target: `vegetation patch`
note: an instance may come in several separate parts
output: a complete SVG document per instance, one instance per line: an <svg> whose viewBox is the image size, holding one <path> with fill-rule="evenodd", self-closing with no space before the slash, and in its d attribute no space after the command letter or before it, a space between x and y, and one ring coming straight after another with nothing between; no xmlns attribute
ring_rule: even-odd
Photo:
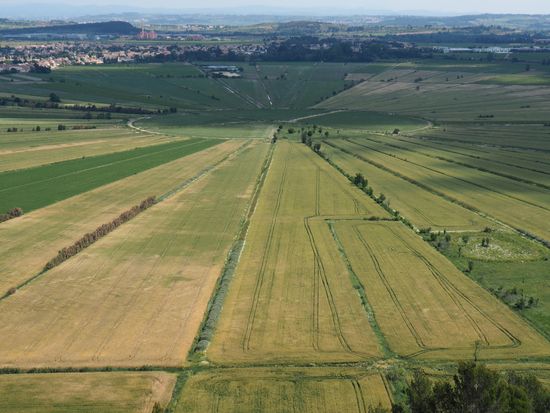
<svg viewBox="0 0 550 413"><path fill-rule="evenodd" d="M28 212L81 193L146 170L194 153L221 142L213 140L193 139L139 148L127 151L65 161L33 168L0 173L0 209L10 209L17 206Z"/></svg>

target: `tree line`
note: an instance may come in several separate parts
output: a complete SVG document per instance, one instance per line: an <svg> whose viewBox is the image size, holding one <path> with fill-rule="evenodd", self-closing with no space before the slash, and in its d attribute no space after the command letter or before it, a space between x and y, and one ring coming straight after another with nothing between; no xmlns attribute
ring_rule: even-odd
<svg viewBox="0 0 550 413"><path fill-rule="evenodd" d="M127 222L156 203L156 197L152 196L144 200L139 204L124 212L110 222L102 225L92 232L86 234L69 247L66 247L59 251L57 255L47 263L43 269L43 271L49 270L59 265L108 234L124 223Z"/></svg>
<svg viewBox="0 0 550 413"><path fill-rule="evenodd" d="M23 215L23 210L17 207L10 210L3 214L0 214L0 223Z"/></svg>
<svg viewBox="0 0 550 413"><path fill-rule="evenodd" d="M61 104L59 98L53 92L50 96L48 101L37 101L19 97L14 95L7 97L0 97L0 106L13 106L34 108L41 109L59 109L90 112L103 112L103 118L110 119L110 113L136 114L143 115L156 114L177 113L177 108L173 107L153 110L140 107L130 107L113 104L106 106L97 106L93 104L85 105L73 104L75 105L67 105Z"/></svg>
<svg viewBox="0 0 550 413"><path fill-rule="evenodd" d="M545 413L550 411L550 392L532 375L522 375L512 372L501 374L475 362L461 362L458 367L458 371L451 381L443 380L431 380L426 373L421 370L416 370L407 390L407 396L410 407L411 413L423 413L427 412L442 413L509 413Z"/></svg>

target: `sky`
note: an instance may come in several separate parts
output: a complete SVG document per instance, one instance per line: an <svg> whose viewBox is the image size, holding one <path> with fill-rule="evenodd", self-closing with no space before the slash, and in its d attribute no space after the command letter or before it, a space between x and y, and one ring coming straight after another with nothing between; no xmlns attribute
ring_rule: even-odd
<svg viewBox="0 0 550 413"><path fill-rule="evenodd" d="M176 10L209 9L226 11L234 7L241 9L251 5L256 6L250 9L259 10L263 8L287 10L297 9L301 11L326 9L341 12L345 10L360 11L381 11L404 12L420 11L440 15L445 13L450 14L479 13L485 12L496 13L517 13L550 14L550 0L411 0L342 0L338 2L331 0L209 0L205 2L198 2L194 0L163 0L155 2L147 0L0 0L0 10L3 5L30 4L66 3L73 7L81 5L110 5L134 7L153 8L159 11L166 9Z"/></svg>

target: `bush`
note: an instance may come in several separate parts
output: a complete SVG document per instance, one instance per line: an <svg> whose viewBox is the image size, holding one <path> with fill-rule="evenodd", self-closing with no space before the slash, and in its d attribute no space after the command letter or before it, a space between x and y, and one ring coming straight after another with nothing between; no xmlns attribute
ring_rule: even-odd
<svg viewBox="0 0 550 413"><path fill-rule="evenodd" d="M0 222L2 222L15 218L19 217L23 215L23 210L20 208L14 208L4 214L0 214Z"/></svg>

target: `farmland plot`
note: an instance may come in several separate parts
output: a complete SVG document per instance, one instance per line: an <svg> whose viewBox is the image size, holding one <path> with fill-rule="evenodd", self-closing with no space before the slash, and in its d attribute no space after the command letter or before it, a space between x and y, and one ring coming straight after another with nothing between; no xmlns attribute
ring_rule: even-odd
<svg viewBox="0 0 550 413"><path fill-rule="evenodd" d="M367 297L373 308L377 322L391 349L402 356L428 358L468 358L476 355L480 359L503 358L515 358L521 356L549 356L550 346L547 341L498 300L461 273L447 260L401 224L396 222L381 222L373 223L346 221L337 221L333 225L352 269L364 286Z"/></svg>
<svg viewBox="0 0 550 413"><path fill-rule="evenodd" d="M175 375L163 372L128 373L116 372L102 373L72 373L0 375L0 411L6 413L149 413L156 401L162 406L168 403L176 379Z"/></svg>
<svg viewBox="0 0 550 413"><path fill-rule="evenodd" d="M548 195L535 190L529 191L520 191L513 181L507 184L507 188L492 189L493 177L484 177L482 172L476 171L465 171L458 168L453 170L445 169L443 161L439 161L436 165L411 161L412 156L399 157L385 148L383 152L370 142L354 140L354 143L342 141L334 142L339 147L344 148L382 166L388 170L421 183L428 188L487 214L517 229L531 233L544 239L550 239L550 207L545 202Z"/></svg>
<svg viewBox="0 0 550 413"><path fill-rule="evenodd" d="M442 198L403 179L353 156L325 142L323 150L330 159L350 175L360 172L367 178L376 195L383 193L389 201L392 208L396 209L418 228L431 228L435 231L447 229L451 230L482 229L493 223L475 213Z"/></svg>
<svg viewBox="0 0 550 413"><path fill-rule="evenodd" d="M386 212L349 183L326 163L303 145L281 141L277 147L259 202L253 217L243 253L230 288L213 342L207 352L208 357L217 361L269 361L296 360L301 362L320 360L359 360L377 355L379 351L376 339L369 326L368 318L352 285L344 263L339 258L338 250L323 217L334 216L350 217L385 216Z"/></svg>
<svg viewBox="0 0 550 413"><path fill-rule="evenodd" d="M547 153L550 149L550 129L541 122L537 124L533 123L527 124L498 124L476 125L448 125L444 129L438 128L430 129L422 132L419 136L435 141L455 144L457 143L475 145L476 149L489 147L492 151L495 148L513 150L512 154L521 158L530 157L547 157Z"/></svg>
<svg viewBox="0 0 550 413"><path fill-rule="evenodd" d="M471 144L448 140L439 141L435 139L421 136L401 136L400 139L422 148L432 149L444 152L448 156L460 155L460 156L483 161L487 160L505 167L511 167L546 175L550 175L550 162L546 159L548 155L543 152L537 152L524 149L510 149L484 144ZM530 134L533 131L529 129Z"/></svg>
<svg viewBox="0 0 550 413"><path fill-rule="evenodd" d="M203 372L191 377L186 384L177 404L176 413L199 412L231 412L240 413L266 411L273 413L295 411L306 413L332 413L347 412L366 413L370 406L376 407L380 404L385 407L390 407L390 398L381 375L353 369L336 369L324 368L304 369L288 368L283 370L279 369L232 369L221 371Z"/></svg>
<svg viewBox="0 0 550 413"><path fill-rule="evenodd" d="M56 255L58 250L71 244L83 235L108 222L149 196L154 195L159 196L175 188L191 179L205 169L218 162L242 145L242 141L235 140L222 143L213 147L104 186L30 213L16 219L0 223L0 297L10 289L39 273L47 262Z"/></svg>
<svg viewBox="0 0 550 413"><path fill-rule="evenodd" d="M485 119L507 121L545 120L545 114L550 108L550 88L543 86L518 86L486 85L471 83L471 79L464 79L463 83L448 82L444 80L429 82L417 81L421 76L414 79L410 77L401 79L381 81L367 80L316 105L317 108L328 109L373 110L391 112L397 112L401 114L422 116L445 121L460 120L477 121Z"/></svg>
<svg viewBox="0 0 550 413"><path fill-rule="evenodd" d="M74 257L0 303L0 335L4 338L0 344L0 364L6 366L139 366L148 364L170 366L181 366L193 341L227 253L244 214L267 149L266 144L255 144L230 159L187 189L156 205Z"/></svg>
<svg viewBox="0 0 550 413"><path fill-rule="evenodd" d="M522 177L511 174L503 176L488 171L484 171L461 164L458 156L455 163L452 158L431 157L424 153L391 144L383 144L376 137L365 136L365 140L355 139L351 142L405 161L413 165L418 165L438 175L448 176L484 190L487 193L500 195L523 204L538 208L541 212L550 211L550 190L542 184L537 185L532 182L528 183L519 181ZM499 172L496 166L493 171L506 175L506 169L501 167Z"/></svg>
<svg viewBox="0 0 550 413"><path fill-rule="evenodd" d="M18 207L27 212L34 210L127 177L202 150L221 142L214 140L190 139L151 146L138 148L127 151L111 153L87 158L75 159L28 169L0 172L0 211L6 211Z"/></svg>
<svg viewBox="0 0 550 413"><path fill-rule="evenodd" d="M510 179L521 183L522 188L526 188L526 184L530 186L534 185L533 192L545 192L539 188L550 190L550 173L537 170L532 167L522 167L489 159L480 159L474 156L470 156L453 151L435 148L424 145L408 140L386 136L382 137L370 136L369 140L383 143L387 145L387 148L401 156L408 157L412 152L412 155L421 155L427 157L428 161L437 159L464 168L476 169L481 172L493 174L501 178L495 178L495 187L501 187L498 182L509 182L501 179L502 178ZM419 160L421 157L414 156Z"/></svg>
<svg viewBox="0 0 550 413"><path fill-rule="evenodd" d="M68 132L68 136L56 143L56 139L41 141L29 140L29 144L12 147L0 137L0 171L14 170L73 159L129 150L137 147L152 146L170 142L170 138L158 135L138 133L128 129L115 129L113 130L87 130L72 132ZM17 134L18 141L22 138L21 134ZM51 131L43 133L51 136Z"/></svg>

